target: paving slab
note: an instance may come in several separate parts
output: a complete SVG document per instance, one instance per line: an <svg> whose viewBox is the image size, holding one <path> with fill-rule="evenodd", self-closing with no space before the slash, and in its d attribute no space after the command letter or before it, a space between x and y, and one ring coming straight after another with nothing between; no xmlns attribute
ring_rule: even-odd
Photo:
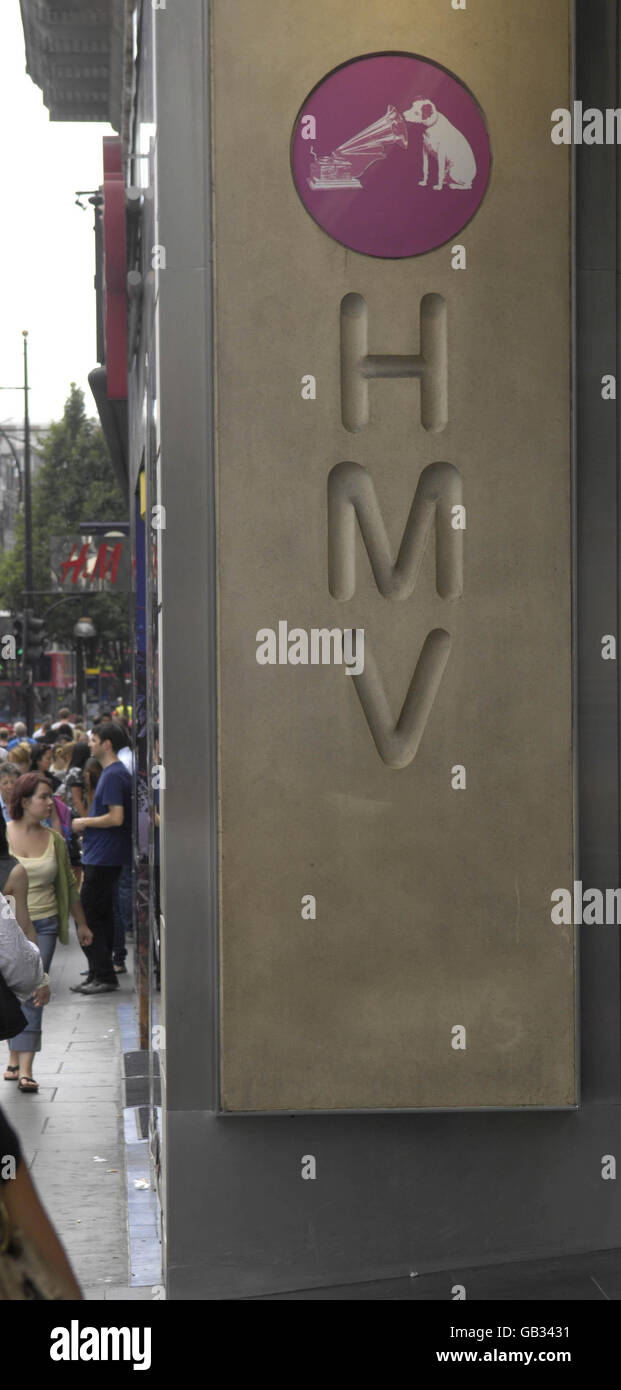
<svg viewBox="0 0 621 1390"><path fill-rule="evenodd" d="M64 1080L54 1087L55 1093L54 1099L58 1103L72 1103L75 1098L75 1085L78 1084L83 1093L85 1101L116 1101L120 1110L122 1096L120 1084L90 1084L88 1077L82 1073L74 1073L73 1078L67 1075Z"/></svg>
<svg viewBox="0 0 621 1390"><path fill-rule="evenodd" d="M25 1095L19 1093L17 1088L7 1099L3 1093L2 1100L3 1109L15 1127L19 1127L18 1117L24 1114L24 1107L31 1109L37 1109L46 1103L53 1101L56 1088L53 1084L41 1085L38 1092Z"/></svg>
<svg viewBox="0 0 621 1390"><path fill-rule="evenodd" d="M84 1290L85 1298L91 1301L102 1300L102 1295L104 1301L149 1301L162 1298L163 1292L161 1285L149 1285L143 1286L128 1286L106 1285L103 1290L97 1286Z"/></svg>

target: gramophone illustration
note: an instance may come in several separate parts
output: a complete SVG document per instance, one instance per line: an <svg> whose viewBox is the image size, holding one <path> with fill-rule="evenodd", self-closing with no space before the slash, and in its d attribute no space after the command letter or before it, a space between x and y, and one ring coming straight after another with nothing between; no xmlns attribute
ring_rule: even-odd
<svg viewBox="0 0 621 1390"><path fill-rule="evenodd" d="M395 106L389 105L384 116L336 148L330 155L318 157L311 148L312 159L308 181L310 188L314 190L325 190L351 188L362 188L361 177L373 162L384 159L389 149L397 144L407 149L408 135L406 122Z"/></svg>

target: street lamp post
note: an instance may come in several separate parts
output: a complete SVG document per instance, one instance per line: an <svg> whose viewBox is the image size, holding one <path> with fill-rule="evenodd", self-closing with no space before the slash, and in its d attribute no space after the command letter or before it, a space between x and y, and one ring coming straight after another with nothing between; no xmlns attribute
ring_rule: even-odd
<svg viewBox="0 0 621 1390"><path fill-rule="evenodd" d="M25 526L24 615L31 609L33 584L32 527L30 428L28 394L29 390L28 377L28 330L23 330L24 397L24 520ZM32 667L26 659L24 666L25 686L25 715L28 730L31 734L34 726L34 688ZM28 646L27 640L28 633L24 632L24 652L26 657ZM24 621L26 626L28 621L26 615Z"/></svg>
<svg viewBox="0 0 621 1390"><path fill-rule="evenodd" d="M76 639L77 653L76 692L76 702L78 711L85 726L87 721L86 678L86 641L96 636L96 630L94 625L88 617L82 617L76 623L73 630Z"/></svg>

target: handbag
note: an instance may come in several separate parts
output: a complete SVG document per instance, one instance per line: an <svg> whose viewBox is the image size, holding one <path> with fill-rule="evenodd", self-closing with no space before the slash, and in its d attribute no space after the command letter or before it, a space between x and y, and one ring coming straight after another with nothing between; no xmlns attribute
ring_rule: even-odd
<svg viewBox="0 0 621 1390"><path fill-rule="evenodd" d="M0 1195L0 1301L50 1301L71 1300L72 1296L63 1289L55 1272L49 1269L30 1241L12 1225L6 1208Z"/></svg>
<svg viewBox="0 0 621 1390"><path fill-rule="evenodd" d="M6 1040L19 1035L27 1025L27 1021L14 993L6 983L0 971L0 1040Z"/></svg>

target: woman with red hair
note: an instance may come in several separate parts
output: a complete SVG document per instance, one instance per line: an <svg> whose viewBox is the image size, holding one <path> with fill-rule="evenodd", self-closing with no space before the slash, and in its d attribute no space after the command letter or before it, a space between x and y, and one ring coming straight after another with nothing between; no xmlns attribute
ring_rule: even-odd
<svg viewBox="0 0 621 1390"><path fill-rule="evenodd" d="M11 853L25 869L28 877L28 911L36 933L45 971L49 970L58 938L65 945L68 940L68 920L70 911L76 922L80 943L87 946L92 942L92 935L87 925L70 864L66 842L64 837L42 823L49 819L53 806L53 797L50 782L35 771L19 777L14 785L10 805L10 821L7 828ZM26 1094L38 1091L38 1083L32 1078L32 1066L35 1053L41 1050L42 1024L42 1010L29 1001L21 1006L27 1021L26 1027L19 1036L9 1040L10 1052L9 1067L19 1066L18 1089Z"/></svg>

